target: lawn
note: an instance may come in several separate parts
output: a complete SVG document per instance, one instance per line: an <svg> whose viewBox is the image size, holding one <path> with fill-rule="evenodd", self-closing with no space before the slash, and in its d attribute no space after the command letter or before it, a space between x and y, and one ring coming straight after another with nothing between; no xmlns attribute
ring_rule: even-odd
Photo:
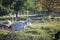
<svg viewBox="0 0 60 40"><path fill-rule="evenodd" d="M9 30L0 30L0 40L52 40L52 38L53 38L55 33L60 30L60 22L47 22L45 23L32 23L32 25L31 26L27 25L26 29L25 27L25 32L21 31L17 31L15 32L11 35L7 35L8 31Z"/></svg>

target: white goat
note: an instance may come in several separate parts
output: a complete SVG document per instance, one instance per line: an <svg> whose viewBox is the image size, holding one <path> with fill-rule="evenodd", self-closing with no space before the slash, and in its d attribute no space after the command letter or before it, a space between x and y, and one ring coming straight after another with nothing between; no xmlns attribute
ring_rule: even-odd
<svg viewBox="0 0 60 40"><path fill-rule="evenodd" d="M15 31L23 30L26 26L27 24L31 24L31 21L33 21L29 18L28 17L26 21L18 21L10 25L10 29L11 29L9 33L10 34L11 34Z"/></svg>

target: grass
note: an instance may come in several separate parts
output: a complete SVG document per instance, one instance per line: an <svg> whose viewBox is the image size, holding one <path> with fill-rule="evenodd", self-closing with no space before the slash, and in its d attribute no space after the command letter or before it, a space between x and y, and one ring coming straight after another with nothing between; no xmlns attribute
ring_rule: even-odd
<svg viewBox="0 0 60 40"><path fill-rule="evenodd" d="M9 30L0 30L0 40L9 40L7 39L12 40L52 40L52 38L56 32L60 30L60 22L48 22L44 23L34 23L30 26L27 26L25 29L26 32L18 31L14 32L13 35L7 35L8 31Z"/></svg>
<svg viewBox="0 0 60 40"><path fill-rule="evenodd" d="M58 31L60 31L60 19L56 20L58 19L52 18L54 19L50 19L42 20L43 19L38 20L34 20L34 21L31 26L27 25L27 27L25 29L26 32L21 31L17 31L12 34L14 35L7 35L8 31L9 30L0 30L0 40L52 40L52 38L53 38L55 33ZM21 17L21 20L23 18L24 19L27 17ZM2 18L3 19L5 18L0 17L0 20ZM60 18L60 17L59 16L59 18ZM7 17L7 19L8 19L8 18ZM3 22L4 22L4 21L3 20ZM39 23L38 24L38 22L39 22Z"/></svg>

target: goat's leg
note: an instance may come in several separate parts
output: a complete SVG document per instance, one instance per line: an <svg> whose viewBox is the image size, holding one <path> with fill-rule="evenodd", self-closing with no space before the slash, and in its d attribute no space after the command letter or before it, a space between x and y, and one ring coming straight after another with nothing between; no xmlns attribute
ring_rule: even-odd
<svg viewBox="0 0 60 40"><path fill-rule="evenodd" d="M24 27L22 30L25 34L26 31Z"/></svg>
<svg viewBox="0 0 60 40"><path fill-rule="evenodd" d="M8 35L12 34L12 33L11 29L8 33Z"/></svg>
<svg viewBox="0 0 60 40"><path fill-rule="evenodd" d="M8 34L9 35L13 34L15 32L12 30L10 30Z"/></svg>
<svg viewBox="0 0 60 40"><path fill-rule="evenodd" d="M13 40L13 35L14 31L10 30L8 34L10 36L11 40Z"/></svg>

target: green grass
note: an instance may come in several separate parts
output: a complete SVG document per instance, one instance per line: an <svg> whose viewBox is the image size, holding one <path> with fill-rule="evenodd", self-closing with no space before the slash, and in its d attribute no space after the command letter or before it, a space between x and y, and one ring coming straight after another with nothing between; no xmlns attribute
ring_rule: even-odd
<svg viewBox="0 0 60 40"><path fill-rule="evenodd" d="M25 29L26 32L21 31L17 31L12 34L14 35L7 35L8 31L6 30L0 30L0 40L52 40L52 38L56 32L60 30L60 22L48 22L44 23L34 23L30 26L27 26Z"/></svg>

